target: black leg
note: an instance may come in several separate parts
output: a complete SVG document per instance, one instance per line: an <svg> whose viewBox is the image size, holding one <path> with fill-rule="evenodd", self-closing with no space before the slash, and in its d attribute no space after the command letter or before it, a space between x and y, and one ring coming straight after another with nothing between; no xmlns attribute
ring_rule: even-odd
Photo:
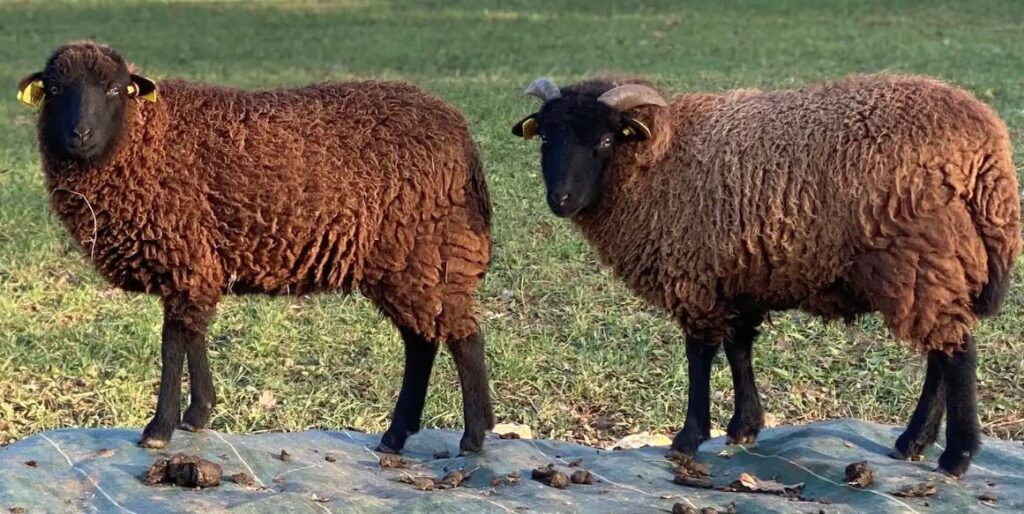
<svg viewBox="0 0 1024 514"><path fill-rule="evenodd" d="M166 313L162 332L161 371L161 378L155 415L145 428L139 445L149 448L162 448L166 446L180 418L181 379L188 329L177 319L168 319Z"/></svg>
<svg viewBox="0 0 1024 514"><path fill-rule="evenodd" d="M725 351L731 370L735 394L734 414L727 428L727 444L746 444L753 443L764 423L764 413L758 394L752 362L752 345L758 334L757 326L762 322L762 314L741 316L737 321L733 339L725 342Z"/></svg>
<svg viewBox="0 0 1024 514"><path fill-rule="evenodd" d="M190 390L190 403L184 414L180 428L184 430L193 431L205 428L216 403L216 396L208 361L205 331L188 333L188 339L185 344L189 372Z"/></svg>
<svg viewBox="0 0 1024 514"><path fill-rule="evenodd" d="M465 431L460 443L460 450L464 453L481 451L486 432L494 427L494 416L489 391L488 379L484 357L484 340L481 334L478 332L462 340L449 342L448 346L456 365L462 390Z"/></svg>
<svg viewBox="0 0 1024 514"><path fill-rule="evenodd" d="M401 332L405 349L405 367L402 385L389 429L382 438L376 450L391 453L397 453L401 451L408 437L419 431L429 381L438 347L437 343L428 340L410 330L402 328Z"/></svg>
<svg viewBox="0 0 1024 514"><path fill-rule="evenodd" d="M963 350L956 352L950 357L946 357L947 368L945 373L947 409L946 448L939 458L939 469L958 478L965 473L980 448L980 425L977 412L976 384L977 346L972 336L968 335L964 340Z"/></svg>
<svg viewBox="0 0 1024 514"><path fill-rule="evenodd" d="M920 398L906 430L896 441L895 451L890 455L894 458L904 460L920 460L922 452L936 441L946 407L946 392L945 375L948 357L942 351L931 351L928 355L928 359L926 375Z"/></svg>
<svg viewBox="0 0 1024 514"><path fill-rule="evenodd" d="M689 375L689 382L687 415L683 428L675 437L671 446L671 450L689 456L695 456L699 446L710 437L710 381L713 359L719 348L720 344L710 344L705 341L687 337L686 347Z"/></svg>

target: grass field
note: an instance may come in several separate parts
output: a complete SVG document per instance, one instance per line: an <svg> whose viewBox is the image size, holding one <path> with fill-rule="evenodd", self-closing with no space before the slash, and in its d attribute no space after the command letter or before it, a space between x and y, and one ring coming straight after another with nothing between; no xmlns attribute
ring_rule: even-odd
<svg viewBox="0 0 1024 514"><path fill-rule="evenodd" d="M373 77L411 80L457 105L466 114L484 155L495 212L495 259L481 295L498 419L531 425L536 436L601 443L644 429L671 435L685 417L686 367L681 334L669 320L631 296L596 260L581 238L545 208L536 146L511 137L509 127L535 107L520 91L535 77L546 73L562 84L603 71L642 73L669 91L720 91L735 87L784 88L855 72L892 71L929 74L960 84L994 106L1013 130L1019 164L1024 162L1024 5L1018 0L963 1L805 0L685 1L474 1L201 2L5 0L0 5L0 81L9 91L0 106L0 322L0 444L55 426L143 426L153 410L159 371L160 305L155 299L109 289L88 266L48 210L34 142L34 113L13 100L16 79L41 67L48 53L63 42L88 37L112 44L156 78L174 76L251 88ZM324 295L307 298L228 298L211 330L212 362L221 403L211 428L232 431L352 427L375 432L385 429L400 380L402 350L397 334L362 298ZM888 337L877 317L868 317L851 327L823 323L800 313L776 314L756 346L756 369L766 409L784 424L845 416L903 424L914 405L923 373L922 359ZM1004 313L980 326L982 422L988 434L1024 438L1024 287L1014 284ZM428 426L461 428L460 398L450 358L439 359L424 420ZM713 375L715 424L722 427L732 413L731 379L723 358Z"/></svg>

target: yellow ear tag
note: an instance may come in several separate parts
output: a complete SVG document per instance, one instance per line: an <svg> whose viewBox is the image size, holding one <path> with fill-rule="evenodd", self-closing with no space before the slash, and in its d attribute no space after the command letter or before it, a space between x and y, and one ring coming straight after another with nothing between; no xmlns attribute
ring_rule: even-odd
<svg viewBox="0 0 1024 514"><path fill-rule="evenodd" d="M652 136L650 129L644 124L638 120L634 119L634 121L639 128L643 135L643 139L650 139ZM633 127L629 126L623 128L621 132L625 137L634 136L635 134Z"/></svg>
<svg viewBox="0 0 1024 514"><path fill-rule="evenodd" d="M153 102L157 102L157 90L154 82L153 89L148 93L139 97L140 98L146 101ZM135 84L129 84L126 89L126 91L130 97L134 97L138 95L139 89Z"/></svg>
<svg viewBox="0 0 1024 514"><path fill-rule="evenodd" d="M18 91L17 96L18 100L27 105L34 107L39 107L42 103L45 95L43 81L41 80L36 80L31 82L22 89Z"/></svg>
<svg viewBox="0 0 1024 514"><path fill-rule="evenodd" d="M527 140L537 135L538 131L538 124L536 118L531 117L523 122L521 127L522 129L522 137Z"/></svg>

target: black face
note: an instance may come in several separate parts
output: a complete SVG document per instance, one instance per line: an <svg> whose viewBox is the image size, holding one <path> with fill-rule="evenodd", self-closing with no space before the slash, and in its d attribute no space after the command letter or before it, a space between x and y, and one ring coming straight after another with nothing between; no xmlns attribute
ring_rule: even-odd
<svg viewBox="0 0 1024 514"><path fill-rule="evenodd" d="M571 95L547 101L539 112L524 119L512 129L514 134L524 137L523 126L531 117L536 119L538 134L542 142L541 151L541 167L547 190L547 202L554 215L561 217L573 217L597 202L602 195L606 171L617 148L624 142L642 139L642 133L637 129L635 120L598 101L593 96Z"/></svg>
<svg viewBox="0 0 1024 514"><path fill-rule="evenodd" d="M130 76L126 69L112 77L89 76L99 74L62 75L46 69L42 75L45 97L41 111L43 141L50 153L59 157L72 160L89 161L100 159L109 152L122 131Z"/></svg>

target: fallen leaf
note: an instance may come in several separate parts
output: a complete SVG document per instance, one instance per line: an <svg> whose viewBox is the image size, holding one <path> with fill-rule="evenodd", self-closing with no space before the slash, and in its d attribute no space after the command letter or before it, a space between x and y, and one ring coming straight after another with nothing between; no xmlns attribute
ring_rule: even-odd
<svg viewBox="0 0 1024 514"><path fill-rule="evenodd" d="M433 491L435 487L435 482L432 478L426 477L420 477L404 476L398 479L401 482L411 484L416 489L422 491Z"/></svg>
<svg viewBox="0 0 1024 514"><path fill-rule="evenodd" d="M533 435L531 427L523 424L507 423L500 423L495 425L492 431L497 434L503 439L532 439ZM508 434L515 434L515 436L511 436Z"/></svg>
<svg viewBox="0 0 1024 514"><path fill-rule="evenodd" d="M895 496L907 498L914 498L929 497L935 495L938 491L937 485L926 482L922 482L917 484L909 484L895 491L890 491L890 494Z"/></svg>
<svg viewBox="0 0 1024 514"><path fill-rule="evenodd" d="M570 477L571 482L575 484L585 485L589 485L593 484L593 480L592 475L589 470L581 469L574 472Z"/></svg>
<svg viewBox="0 0 1024 514"><path fill-rule="evenodd" d="M800 483L789 485L783 484L774 480L764 480L745 472L740 474L737 480L733 482L722 490L734 492L754 492L792 497L796 497L800 495L804 484Z"/></svg>
<svg viewBox="0 0 1024 514"><path fill-rule="evenodd" d="M254 477L250 474L246 472L241 472L228 477L235 483L244 487L251 488L258 487Z"/></svg>
<svg viewBox="0 0 1024 514"><path fill-rule="evenodd" d="M537 468L531 471L531 477L532 479L540 482L555 488L562 489L568 486L570 480L568 476L564 473L555 469L553 464L549 464L545 467Z"/></svg>
<svg viewBox="0 0 1024 514"><path fill-rule="evenodd" d="M680 502L673 504L672 510L672 514L698 514L697 509L689 505Z"/></svg>
<svg viewBox="0 0 1024 514"><path fill-rule="evenodd" d="M864 488L870 485L874 482L874 475L866 460L849 464L845 470L845 480L847 484L857 488Z"/></svg>
<svg viewBox="0 0 1024 514"><path fill-rule="evenodd" d="M615 450L624 450L635 449L652 446L667 446L671 444L672 440L666 436L661 434L651 434L647 431L626 436L622 438L608 448Z"/></svg>
<svg viewBox="0 0 1024 514"><path fill-rule="evenodd" d="M379 462L380 468L404 468L408 467L408 461L404 458L400 456L391 454L387 454L382 456Z"/></svg>
<svg viewBox="0 0 1024 514"><path fill-rule="evenodd" d="M179 453L168 459L161 458L156 460L147 471L141 480L147 485L155 485L161 483L171 483L181 487L197 487L202 488L219 486L221 481L222 469L219 464L194 456Z"/></svg>
<svg viewBox="0 0 1024 514"><path fill-rule="evenodd" d="M277 404L276 398L273 392L269 390L263 390L258 399L258 404L262 409L267 410L273 409Z"/></svg>

